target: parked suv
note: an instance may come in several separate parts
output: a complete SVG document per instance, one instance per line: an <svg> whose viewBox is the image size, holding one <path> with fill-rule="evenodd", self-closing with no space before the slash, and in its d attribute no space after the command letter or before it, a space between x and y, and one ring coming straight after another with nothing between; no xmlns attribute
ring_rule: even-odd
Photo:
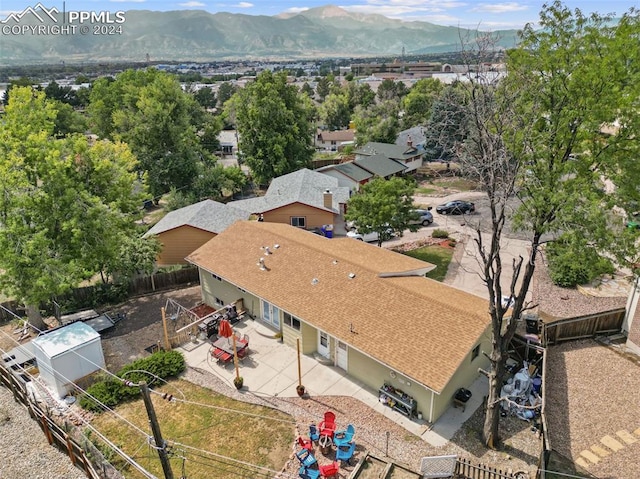
<svg viewBox="0 0 640 479"><path fill-rule="evenodd" d="M414 214L415 219L411 220L409 224L415 225L416 224L421 224L422 226L426 226L430 225L433 221L433 216L431 212L427 210L421 209L417 209L412 212L413 216Z"/></svg>

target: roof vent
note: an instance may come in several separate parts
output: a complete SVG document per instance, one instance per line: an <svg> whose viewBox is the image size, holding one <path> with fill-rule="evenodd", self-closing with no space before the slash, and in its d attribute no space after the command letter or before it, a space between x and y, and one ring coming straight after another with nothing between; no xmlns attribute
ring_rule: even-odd
<svg viewBox="0 0 640 479"><path fill-rule="evenodd" d="M338 264L338 260L334 259L332 262L333 265L337 265Z"/></svg>
<svg viewBox="0 0 640 479"><path fill-rule="evenodd" d="M256 264L261 268L259 269L263 271L267 269L266 268L264 261L265 261L263 257L262 257L258 260L260 261Z"/></svg>
<svg viewBox="0 0 640 479"><path fill-rule="evenodd" d="M274 249L277 249L281 246L279 244L274 244Z"/></svg>
<svg viewBox="0 0 640 479"><path fill-rule="evenodd" d="M269 255L271 254L270 250L268 246L266 246L261 249L264 249L264 253L265 255Z"/></svg>
<svg viewBox="0 0 640 479"><path fill-rule="evenodd" d="M318 284L319 283L319 279L318 278L314 278L311 280L311 284L314 285Z"/></svg>
<svg viewBox="0 0 640 479"><path fill-rule="evenodd" d="M350 279L354 279L356 276L356 274L352 272L351 273L350 272L348 276Z"/></svg>

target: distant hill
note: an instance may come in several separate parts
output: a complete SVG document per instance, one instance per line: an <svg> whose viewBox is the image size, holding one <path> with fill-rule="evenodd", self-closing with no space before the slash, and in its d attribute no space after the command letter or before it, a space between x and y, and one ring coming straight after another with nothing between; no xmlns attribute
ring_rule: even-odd
<svg viewBox="0 0 640 479"><path fill-rule="evenodd" d="M331 57L388 56L401 54L403 47L406 55L458 51L461 36L472 32L454 27L446 27L424 22L405 22L378 15L351 13L334 6L323 6L295 14L284 14L272 17L188 10L164 12L137 10L127 11L121 34L111 35L94 35L92 26L88 34L56 35L3 35L0 50L0 64L19 64L69 62L144 61L147 53L153 61L209 61L227 59L295 59ZM501 38L500 47L513 47L516 43L516 29L497 32ZM25 14L17 24L14 17L2 26L41 24L33 14Z"/></svg>

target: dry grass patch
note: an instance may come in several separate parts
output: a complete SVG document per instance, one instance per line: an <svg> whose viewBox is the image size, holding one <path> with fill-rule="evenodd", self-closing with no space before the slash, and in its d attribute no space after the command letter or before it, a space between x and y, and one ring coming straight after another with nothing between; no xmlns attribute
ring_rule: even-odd
<svg viewBox="0 0 640 479"><path fill-rule="evenodd" d="M227 457L275 471L280 471L291 455L295 424L291 416L269 408L240 402L185 381L177 380L161 387L150 386L155 390L171 394L179 400L170 403L152 392L152 399L164 438L170 446L172 468L177 476L182 469L182 457L186 457L185 466L188 478L217 478L240 477L253 478L262 476L265 471L259 472L254 468L240 465ZM134 456L147 470L158 477L163 476L157 453L146 444L147 438L111 414L105 413L93 419L92 424L127 453ZM116 412L151 435L142 398L117 407ZM143 477L131 467L125 469L127 478ZM188 449L174 443L179 443L214 453L216 456ZM182 403L182 396L179 391L183 393L187 401L203 405ZM114 461L117 468L123 467L125 463Z"/></svg>

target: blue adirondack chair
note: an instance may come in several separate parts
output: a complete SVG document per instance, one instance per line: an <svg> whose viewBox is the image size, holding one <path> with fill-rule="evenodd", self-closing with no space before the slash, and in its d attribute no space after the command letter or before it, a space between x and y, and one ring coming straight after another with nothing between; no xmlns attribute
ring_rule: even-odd
<svg viewBox="0 0 640 479"><path fill-rule="evenodd" d="M355 427L350 423L345 430L337 431L334 435L334 444L337 446L346 445L352 441L355 433Z"/></svg>
<svg viewBox="0 0 640 479"><path fill-rule="evenodd" d="M303 466L299 469L299 476L303 479L318 479L320 476L320 471L317 469L308 468Z"/></svg>
<svg viewBox="0 0 640 479"><path fill-rule="evenodd" d="M302 465L303 468L308 468L316 464L317 464L317 460L313 454L307 449L302 448L296 452L296 456Z"/></svg>
<svg viewBox="0 0 640 479"><path fill-rule="evenodd" d="M317 428L316 424L311 424L309 427L309 435L310 439L314 442L317 442L319 438L319 432Z"/></svg>
<svg viewBox="0 0 640 479"><path fill-rule="evenodd" d="M336 460L340 461L345 462L350 466L350 461L354 454L356 445L354 441L337 447L336 452L336 457L335 455Z"/></svg>

